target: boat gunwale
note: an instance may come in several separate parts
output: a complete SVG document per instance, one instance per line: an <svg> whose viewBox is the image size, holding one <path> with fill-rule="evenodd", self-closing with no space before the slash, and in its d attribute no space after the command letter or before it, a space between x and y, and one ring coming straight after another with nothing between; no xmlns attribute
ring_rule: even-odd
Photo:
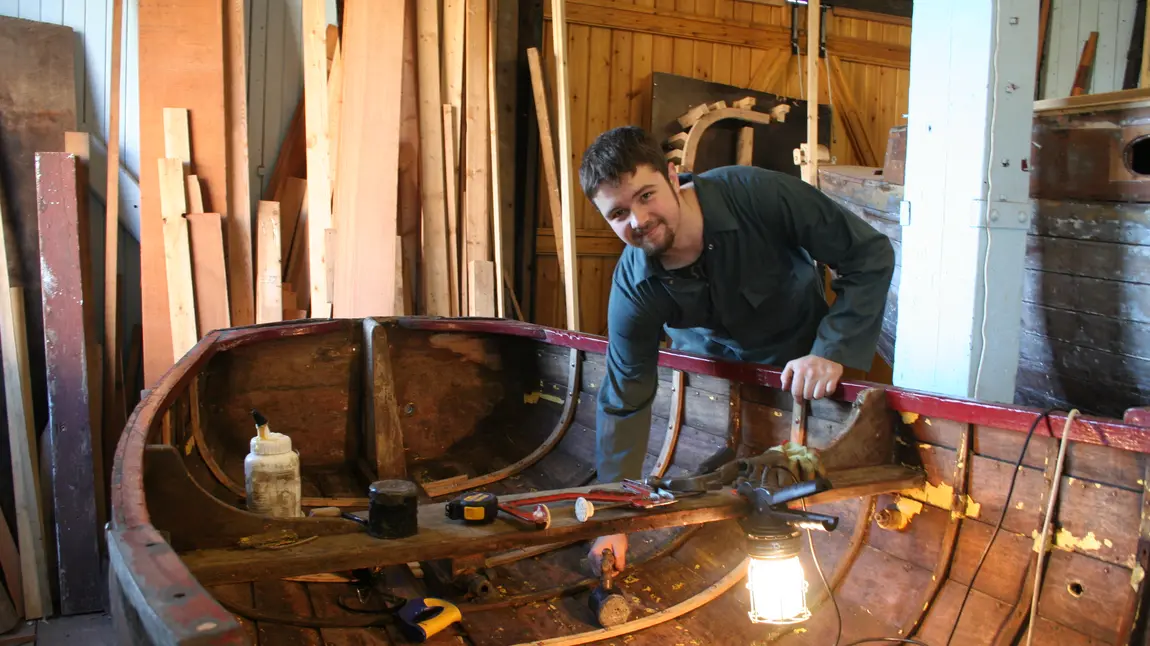
<svg viewBox="0 0 1150 646"><path fill-rule="evenodd" d="M158 416L171 405L181 392L216 353L273 339L315 335L350 328L363 319L309 319L211 331L173 365L145 395L130 416L118 443L112 477L112 511L107 537L123 555L110 575L120 579L120 588L156 588L163 595L128 595L136 611L154 618L147 625L164 627L160 636L149 630L151 639L163 639L159 643L242 643L243 629L195 579L174 550L164 542L165 549L150 549L155 543L142 544L131 537L142 533L161 541L158 531L151 525L143 487L143 457L149 431ZM883 388L889 408L896 411L1025 433L1041 412L1040 408L984 402L862 381L844 380L831 398L852 403L865 388ZM404 328L437 332L477 333L528 338L547 344L598 354L607 353L606 337L504 319L416 317L374 317ZM658 365L675 370L724 379L737 383L781 389L781 370L772 366L726 360L670 349L659 349ZM1070 440L1150 455L1150 435L1145 428L1107 418L1079 416L1071 427ZM1060 438L1066 414L1051 413L1052 437ZM204 622L209 620L218 630L203 630ZM182 594L173 601L167 598L176 591ZM142 597L145 608L136 607Z"/></svg>

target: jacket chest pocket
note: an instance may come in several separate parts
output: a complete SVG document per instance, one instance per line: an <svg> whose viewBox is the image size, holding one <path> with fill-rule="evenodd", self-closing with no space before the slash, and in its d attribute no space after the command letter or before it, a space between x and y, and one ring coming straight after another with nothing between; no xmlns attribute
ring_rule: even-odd
<svg viewBox="0 0 1150 646"><path fill-rule="evenodd" d="M713 309L709 284L698 281L675 279L667 288L677 307L672 319L668 321L668 327L679 328L711 327Z"/></svg>
<svg viewBox="0 0 1150 646"><path fill-rule="evenodd" d="M733 336L745 347L749 348L763 345L788 329L791 316L787 285L776 272L766 276L761 274L739 286L729 295L730 307L725 317L726 326Z"/></svg>

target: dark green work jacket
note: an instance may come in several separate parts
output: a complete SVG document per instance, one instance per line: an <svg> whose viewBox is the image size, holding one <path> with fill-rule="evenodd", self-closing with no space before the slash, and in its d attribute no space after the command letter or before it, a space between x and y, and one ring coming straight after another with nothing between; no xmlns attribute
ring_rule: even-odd
<svg viewBox="0 0 1150 646"><path fill-rule="evenodd" d="M791 175L745 166L731 166L679 177L683 185L692 181L703 215L704 253L693 267L669 272L639 249L627 246L615 268L609 300L607 370L598 397L597 430L597 471L601 483L640 477L651 423L651 406L657 387L657 349L664 328L674 349L722 358L782 366L788 361L812 354L858 369L869 369L882 323L885 300L894 269L893 249L887 237L816 189ZM812 258L834 269L835 304L828 308L820 275Z"/></svg>

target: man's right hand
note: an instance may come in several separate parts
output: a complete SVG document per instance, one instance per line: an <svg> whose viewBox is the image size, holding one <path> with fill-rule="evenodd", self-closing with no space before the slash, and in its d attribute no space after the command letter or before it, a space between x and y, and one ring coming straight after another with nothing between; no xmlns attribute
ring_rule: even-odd
<svg viewBox="0 0 1150 646"><path fill-rule="evenodd" d="M626 554L628 546L628 539L626 534L617 534L615 535L602 536L593 541L588 556L593 573L596 577L600 576L602 565L602 552L606 549L611 549L615 557L614 575L619 573L626 567Z"/></svg>

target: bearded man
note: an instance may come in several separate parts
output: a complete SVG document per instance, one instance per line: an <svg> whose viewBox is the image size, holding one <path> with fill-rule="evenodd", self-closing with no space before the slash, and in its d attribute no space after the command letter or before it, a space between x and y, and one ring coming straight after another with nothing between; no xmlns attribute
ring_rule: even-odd
<svg viewBox="0 0 1150 646"><path fill-rule="evenodd" d="M818 399L834 393L846 367L867 371L871 366L894 266L893 248L887 237L810 185L790 175L749 166L720 167L694 175L676 173L658 142L641 128L627 126L602 133L584 153L580 169L581 188L626 246L615 268L609 300L606 375L598 394L596 468L599 483L640 478L650 430L651 406L657 387L657 353L664 330L673 348L718 358L783 366L782 385L797 398ZM597 573L603 549L613 549L617 571L626 566L627 537L623 534L597 538L588 555ZM827 305L822 274L815 261L834 269L834 305Z"/></svg>

